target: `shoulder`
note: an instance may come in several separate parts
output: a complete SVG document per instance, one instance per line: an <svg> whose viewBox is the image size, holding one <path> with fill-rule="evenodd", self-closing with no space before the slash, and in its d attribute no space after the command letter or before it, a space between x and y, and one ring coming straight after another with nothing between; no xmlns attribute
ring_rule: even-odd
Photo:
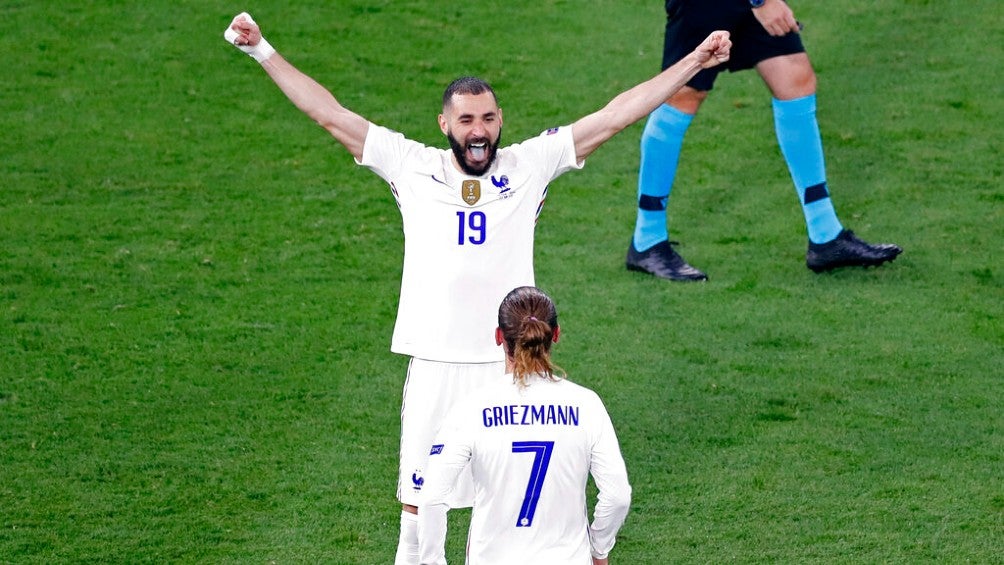
<svg viewBox="0 0 1004 565"><path fill-rule="evenodd" d="M578 402L583 405L597 407L605 411L605 405L600 397L594 390L566 379L554 383L559 386L563 395L570 398L574 398Z"/></svg>
<svg viewBox="0 0 1004 565"><path fill-rule="evenodd" d="M560 146L573 143L572 138L572 129L569 125L568 126L554 127L544 130L538 135L507 147L507 149L514 151L538 151L543 147Z"/></svg>
<svg viewBox="0 0 1004 565"><path fill-rule="evenodd" d="M522 163L530 164L541 172L549 181L569 170L581 168L583 164L577 160L571 125L547 129L539 135L505 148L514 159Z"/></svg>
<svg viewBox="0 0 1004 565"><path fill-rule="evenodd" d="M593 390L585 386L570 380L566 377L556 381L553 381L556 385L564 388L571 394L578 394L584 396L597 396Z"/></svg>
<svg viewBox="0 0 1004 565"><path fill-rule="evenodd" d="M511 376L508 375L500 380L485 384L470 392L454 404L454 408L459 411L464 409L480 411L485 406L493 404L510 397L516 392L517 388L511 380Z"/></svg>
<svg viewBox="0 0 1004 565"><path fill-rule="evenodd" d="M364 145L362 158L358 164L381 170L390 171L412 169L422 172L435 172L442 164L444 150L426 145L422 143L411 139L399 132L371 123L367 135Z"/></svg>

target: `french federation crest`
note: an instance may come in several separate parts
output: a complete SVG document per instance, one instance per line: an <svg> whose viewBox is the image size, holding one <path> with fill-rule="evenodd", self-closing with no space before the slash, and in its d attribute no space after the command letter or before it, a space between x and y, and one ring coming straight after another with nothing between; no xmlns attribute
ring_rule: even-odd
<svg viewBox="0 0 1004 565"><path fill-rule="evenodd" d="M480 200L481 194L481 186L479 180L466 180L462 182L461 193L461 198L469 205L474 205Z"/></svg>

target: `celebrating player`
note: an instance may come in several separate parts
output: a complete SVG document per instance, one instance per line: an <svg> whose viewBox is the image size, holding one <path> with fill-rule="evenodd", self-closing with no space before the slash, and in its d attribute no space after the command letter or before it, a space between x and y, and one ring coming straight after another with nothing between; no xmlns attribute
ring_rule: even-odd
<svg viewBox="0 0 1004 565"><path fill-rule="evenodd" d="M616 435L603 403L593 391L565 380L551 360L551 346L561 335L554 303L547 295L535 287L520 287L507 294L499 309L495 340L505 351L507 380L487 385L456 404L449 413L432 447L425 478L424 500L419 513L420 563L431 565L446 564L444 549L449 495L460 474L468 465L473 475L475 492L467 549L468 563L518 563L522 565L585 565L592 558L594 564L605 564L629 508L631 491ZM590 473L599 492L592 524L588 524L585 488Z"/></svg>
<svg viewBox="0 0 1004 565"><path fill-rule="evenodd" d="M540 136L500 149L499 144L504 117L492 88L482 80L468 77L456 80L446 89L438 122L452 149L431 148L373 123L344 107L328 90L290 64L263 38L259 27L246 12L236 16L223 35L228 41L255 59L291 101L343 145L359 164L371 169L389 184L402 215L405 243L400 302L390 350L411 357L404 389L398 497L403 506L397 564L417 562L417 512L429 446L453 400L491 381L497 381L504 372L503 353L483 330L493 324L498 303L514 287L534 284L532 259L535 224L551 181L567 171L583 167L585 158L611 137L648 114L698 72L728 60L731 43L727 32L714 32L678 64L615 97L605 107L566 126L549 129ZM456 490L450 506L463 507L471 505L470 483Z"/></svg>

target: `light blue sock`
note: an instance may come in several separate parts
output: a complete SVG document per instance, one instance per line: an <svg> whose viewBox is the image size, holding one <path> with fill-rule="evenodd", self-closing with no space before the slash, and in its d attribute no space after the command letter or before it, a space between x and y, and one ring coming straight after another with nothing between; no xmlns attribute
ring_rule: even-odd
<svg viewBox="0 0 1004 565"><path fill-rule="evenodd" d="M827 189L825 167L821 138L816 117L816 96L813 94L805 97L783 101L773 98L773 107L776 135L803 208L809 240L815 243L823 243L833 240L843 229L835 211Z"/></svg>
<svg viewBox="0 0 1004 565"><path fill-rule="evenodd" d="M644 251L659 243L668 239L666 207L675 177L684 135L694 117L664 103L649 115L641 140L641 154L638 184L638 206L635 230L633 235L635 248L640 251Z"/></svg>

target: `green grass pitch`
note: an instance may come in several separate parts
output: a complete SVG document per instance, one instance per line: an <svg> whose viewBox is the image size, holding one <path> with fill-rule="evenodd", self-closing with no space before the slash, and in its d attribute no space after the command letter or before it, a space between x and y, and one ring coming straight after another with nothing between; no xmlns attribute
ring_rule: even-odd
<svg viewBox="0 0 1004 565"><path fill-rule="evenodd" d="M248 9L276 48L360 114L430 144L444 145L435 120L442 89L456 75L477 74L494 84L506 117L505 143L578 118L659 69L663 23L662 1L623 0L456 3L427 1L261 2L8 2L0 5L0 487L0 563L391 563L401 511L394 498L401 389L407 360L389 353L402 253L400 220L388 188L286 101L255 63L222 41L232 15ZM792 2L819 77L819 115L833 200L843 222L869 241L896 241L906 252L890 266L817 275L804 268L804 223L774 137L767 92L752 72L723 76L689 134L670 208L672 234L689 260L711 276L705 285L670 284L625 271L622 261L633 224L640 124L629 128L552 187L537 230L537 283L556 298L564 331L554 357L573 379L600 392L617 427L634 490L633 507L611 558L614 563L1001 563L1004 552L1004 231L1000 118L1004 113L1004 21L997 0L953 1L903 0ZM451 561L461 563L465 514L455 512L449 548Z"/></svg>

